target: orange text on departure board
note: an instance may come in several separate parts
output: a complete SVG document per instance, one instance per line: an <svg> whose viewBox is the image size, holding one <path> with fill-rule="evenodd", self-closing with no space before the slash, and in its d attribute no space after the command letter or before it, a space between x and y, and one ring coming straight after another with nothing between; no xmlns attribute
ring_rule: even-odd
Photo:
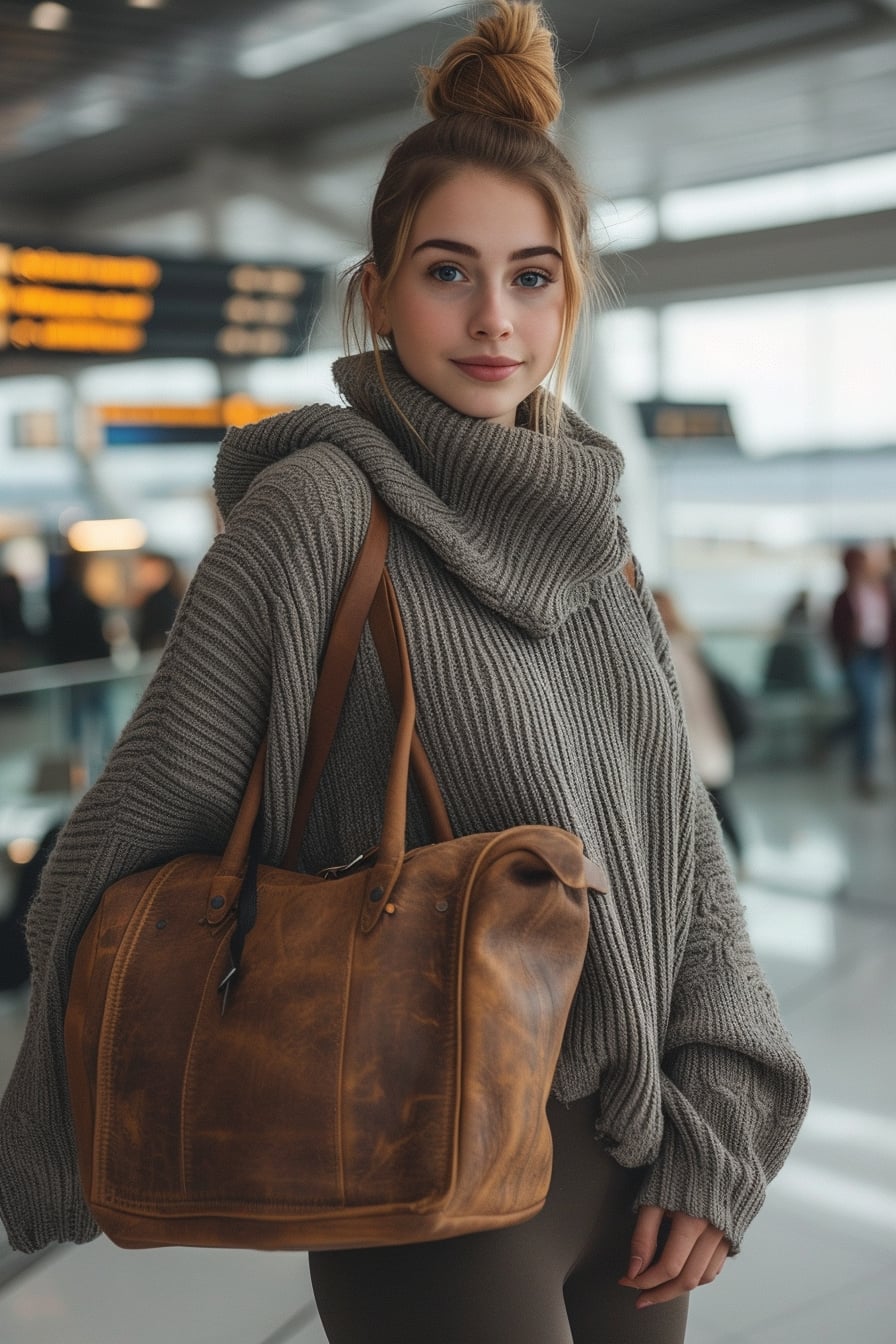
<svg viewBox="0 0 896 1344"><path fill-rule="evenodd" d="M146 341L146 331L140 327L122 323L71 321L52 319L43 321L30 318L20 318L7 324L0 318L0 349L5 345L17 350L36 350L65 352L80 351L95 353L132 353L141 349Z"/></svg>
<svg viewBox="0 0 896 1344"><path fill-rule="evenodd" d="M28 283L43 283L143 290L151 290L157 287L162 277L162 268L158 262L146 256L114 256L81 252L62 251L52 248L15 247L0 243L0 275Z"/></svg>

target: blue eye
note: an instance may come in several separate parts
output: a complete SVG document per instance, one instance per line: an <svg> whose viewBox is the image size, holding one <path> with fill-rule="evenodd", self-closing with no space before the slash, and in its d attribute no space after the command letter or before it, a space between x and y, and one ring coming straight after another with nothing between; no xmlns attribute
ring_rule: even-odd
<svg viewBox="0 0 896 1344"><path fill-rule="evenodd" d="M550 276L543 272L531 270L522 273L518 278L518 282L522 288L540 288L552 282Z"/></svg>
<svg viewBox="0 0 896 1344"><path fill-rule="evenodd" d="M457 265L452 263L442 263L432 268L430 274L436 279L450 283L454 281L456 277L461 277L462 273Z"/></svg>

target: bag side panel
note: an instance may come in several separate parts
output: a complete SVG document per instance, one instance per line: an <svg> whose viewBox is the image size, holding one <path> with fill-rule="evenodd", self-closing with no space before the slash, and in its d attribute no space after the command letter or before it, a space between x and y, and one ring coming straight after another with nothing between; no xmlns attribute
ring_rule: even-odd
<svg viewBox="0 0 896 1344"><path fill-rule="evenodd" d="M546 1197L551 1172L552 1144L545 1109L562 1043L565 1026L582 970L588 937L587 891L565 885L554 873L581 870L581 847L574 838L552 828L531 827L503 833L484 856L470 895L462 971L462 1100L457 1184L446 1213L498 1217L519 1211L519 1220L534 1213Z"/></svg>
<svg viewBox="0 0 896 1344"><path fill-rule="evenodd" d="M94 1198L103 1204L176 1198L181 1189L181 1096L183 1068L195 1016L196 1001L214 958L229 934L231 920L213 929L204 921L209 886L219 863L213 856L192 855L158 871L125 928L115 952L102 1003L102 1019L96 1066L96 1132L94 1146Z"/></svg>
<svg viewBox="0 0 896 1344"><path fill-rule="evenodd" d="M87 1202L93 1197L93 1161L95 1134L97 1063L108 984L117 953L128 927L146 892L163 869L155 868L123 878L107 890L80 938L73 965L64 1021L66 1064L81 1182Z"/></svg>

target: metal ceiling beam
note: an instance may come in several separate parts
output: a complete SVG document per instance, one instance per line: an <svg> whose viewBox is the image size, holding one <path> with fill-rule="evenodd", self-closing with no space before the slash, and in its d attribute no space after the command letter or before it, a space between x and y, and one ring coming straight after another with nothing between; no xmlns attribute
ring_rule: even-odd
<svg viewBox="0 0 896 1344"><path fill-rule="evenodd" d="M626 306L657 306L674 301L690 301L743 294L809 288L896 278L896 209L737 234L675 242L663 241L624 255L610 254L604 259L609 273L622 292Z"/></svg>

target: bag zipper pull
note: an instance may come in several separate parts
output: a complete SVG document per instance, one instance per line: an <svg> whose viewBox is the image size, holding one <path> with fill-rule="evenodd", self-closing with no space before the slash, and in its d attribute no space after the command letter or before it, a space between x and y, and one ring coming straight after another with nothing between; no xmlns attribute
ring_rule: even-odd
<svg viewBox="0 0 896 1344"><path fill-rule="evenodd" d="M223 1017L226 1009L231 988L235 981L237 973L237 967L231 952L230 959L230 965L224 976L218 986L218 993L222 995L221 1008L221 1016Z"/></svg>

